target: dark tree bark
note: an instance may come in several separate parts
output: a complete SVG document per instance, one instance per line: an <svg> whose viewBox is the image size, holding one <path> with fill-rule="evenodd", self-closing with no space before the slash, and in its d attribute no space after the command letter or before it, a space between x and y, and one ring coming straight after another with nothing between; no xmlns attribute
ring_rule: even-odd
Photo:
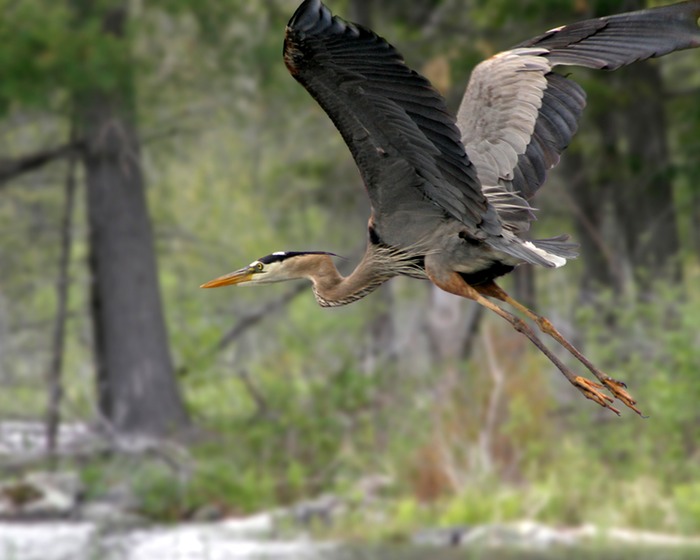
<svg viewBox="0 0 700 560"><path fill-rule="evenodd" d="M574 239L580 246L580 254L585 266L585 272L581 278L581 298L584 303L593 303L596 299L595 295L601 287L613 288L619 295L624 289L624 275L622 271L621 256L616 254L615 248L606 237L604 230L605 214L610 212L609 192L615 187L605 183L606 178L602 176L591 176L591 166L580 152L571 151L562 158L562 171L566 178L567 188L572 205L575 230ZM603 116L604 122L599 123L604 129L601 134L604 139L603 146L602 166L611 165L616 156L614 145L614 130L607 130L607 118Z"/></svg>
<svg viewBox="0 0 700 560"><path fill-rule="evenodd" d="M576 239L581 245L581 252L586 264L586 273L582 280L582 291L585 301L601 286L613 287L618 294L629 288L629 282L633 280L641 296L648 292L654 279L659 277L676 283L682 278L679 257L680 245L671 178L663 90L658 68L650 63L638 63L607 79L614 91L607 97L608 107L602 111L599 103L592 103L591 111L601 149L597 157L585 156L574 151L564 154L562 165L576 215Z"/></svg>
<svg viewBox="0 0 700 560"><path fill-rule="evenodd" d="M691 198L691 239L692 247L695 253L696 258L700 259L700 190L698 190L700 186L696 186L692 193Z"/></svg>
<svg viewBox="0 0 700 560"><path fill-rule="evenodd" d="M362 353L363 368L366 374L372 374L384 368L386 364L395 363L398 357L398 351L396 345L396 332L393 320L394 299L390 286L384 285L375 294L374 312L365 327L366 341Z"/></svg>
<svg viewBox="0 0 700 560"><path fill-rule="evenodd" d="M648 291L655 277L676 282L680 281L682 272L679 259L680 245L676 212L674 205L668 144L664 87L658 64L645 60L618 71L608 79L616 93L608 99L609 115L599 115L598 123L605 149L603 173L611 178L607 183L606 200L610 202L615 227L613 232L622 252L622 257L629 260L632 275L641 295ZM636 10L646 7L646 0L619 0L616 7L606 3L594 3L595 11L603 10L607 13ZM608 158L612 152L615 159Z"/></svg>
<svg viewBox="0 0 700 560"><path fill-rule="evenodd" d="M127 80L118 91L88 91L80 96L77 102L85 145L83 155L87 187L87 208L90 233L90 267L92 274L91 297L100 412L118 433L162 435L178 431L188 425L188 418L175 381L160 296L153 239L140 164L140 149L133 118L131 84ZM103 31L118 37L123 36L127 14L125 4L119 3L103 16Z"/></svg>
<svg viewBox="0 0 700 560"><path fill-rule="evenodd" d="M73 212L75 204L76 176L75 178L76 158L71 156L68 165L65 190L65 204L61 227L61 236L58 279L56 287L57 307L51 356L47 377L48 391L48 398L46 418L47 452L52 456L56 451L57 437L60 424L60 412L63 393L62 378L64 357L65 337L70 280L69 271L72 242ZM74 136L74 127L71 135Z"/></svg>
<svg viewBox="0 0 700 560"><path fill-rule="evenodd" d="M536 276L535 267L528 265L524 265L516 268L511 275L513 283L513 295L516 300L532 309L536 309L536 287L535 280Z"/></svg>
<svg viewBox="0 0 700 560"><path fill-rule="evenodd" d="M667 140L667 131L662 82L658 67L649 63L640 63L628 68L622 77L627 100L620 113L622 130L628 149L625 166L629 176L612 192L616 215L624 233L627 252L630 257L636 282L644 291L648 289L653 278L659 276L675 282L681 280L681 267L678 258L680 247L671 179L671 165Z"/></svg>

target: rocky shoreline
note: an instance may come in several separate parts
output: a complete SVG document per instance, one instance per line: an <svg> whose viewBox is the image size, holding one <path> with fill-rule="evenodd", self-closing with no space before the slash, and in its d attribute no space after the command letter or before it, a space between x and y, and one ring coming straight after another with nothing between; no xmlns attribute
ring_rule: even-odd
<svg viewBox="0 0 700 560"><path fill-rule="evenodd" d="M76 474L68 472L33 472L0 487L0 560L150 560L162 558L174 558L190 560L251 560L255 559L298 560L326 559L334 557L334 551L342 549L342 544L313 541L307 529L317 521L334 525L342 524L348 506L340 497L326 496L290 507L241 518L232 518L213 521L194 521L168 526L155 526L130 510L134 498L122 496L117 499L85 500ZM408 538L408 546L433 550L454 548L546 551L581 548L594 543L610 545L652 546L664 548L697 547L700 555L700 539L673 535L621 529L603 529L590 525L575 527L552 527L528 520L518 522L422 529Z"/></svg>
<svg viewBox="0 0 700 560"><path fill-rule="evenodd" d="M148 560L171 558L191 560L252 560L256 559L295 560L330 559L343 548L341 544L314 541L302 534L291 538L278 539L268 527L275 525L271 514L261 514L253 518L204 523L189 523L166 527L154 527L112 532L106 531L96 523L80 521L0 522L0 560L90 560L97 558L104 560ZM528 521L515 523L482 525L469 528L435 529L421 531L414 536L412 546L422 550L432 549L437 556L439 550L454 547L471 549L547 551L578 548L603 541L606 546L651 546L666 550L678 547L700 547L700 540L668 535L617 529L603 531L590 526L575 528L555 528Z"/></svg>
<svg viewBox="0 0 700 560"><path fill-rule="evenodd" d="M174 558L181 560L251 560L255 559L300 560L339 558L335 552L344 549L343 544L313 541L308 528L321 525L341 527L350 511L357 512L358 507L369 515L382 511L381 489L387 482L380 477L369 477L358 485L358 493L363 494L362 505L351 504L339 496L324 496L288 507L241 518L221 518L226 515L215 508L203 508L193 513L190 521L168 526L155 526L139 513L139 499L128 484L119 483L97 496L88 496L78 473L70 470L44 471L29 470L16 474L0 484L0 560L147 560ZM519 522L421 529L406 537L406 546L418 549L522 549L540 551L580 548L601 543L611 546L642 546L669 549L696 547L700 558L700 538L588 525L577 527L553 527L529 520ZM36 446L41 440L40 434L26 426L9 430L0 428L0 455L16 457L18 452L37 452ZM91 437L91 446L96 442L88 430L66 428L64 441L81 447Z"/></svg>

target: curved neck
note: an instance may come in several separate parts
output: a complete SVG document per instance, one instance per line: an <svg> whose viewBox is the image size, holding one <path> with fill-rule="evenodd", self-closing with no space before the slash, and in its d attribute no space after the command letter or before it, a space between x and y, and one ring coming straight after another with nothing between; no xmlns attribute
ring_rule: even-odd
<svg viewBox="0 0 700 560"><path fill-rule="evenodd" d="M332 307L346 305L360 299L373 291L396 274L382 272L378 262L373 258L372 251L368 249L363 258L351 274L345 277L340 274L330 256L326 255L315 255L307 257L314 263L309 263L308 272L303 275L312 281L314 294L319 305L323 307Z"/></svg>

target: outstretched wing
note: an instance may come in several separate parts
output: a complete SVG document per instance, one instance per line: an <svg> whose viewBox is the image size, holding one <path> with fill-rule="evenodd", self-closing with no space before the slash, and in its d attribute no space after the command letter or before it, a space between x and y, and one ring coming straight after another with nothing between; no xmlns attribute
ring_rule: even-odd
<svg viewBox="0 0 700 560"><path fill-rule="evenodd" d="M360 170L372 204L375 220L382 220L398 209L425 212L427 205L462 222L473 231L497 235L501 227L498 215L482 191L476 172L465 152L454 118L449 115L443 99L427 80L406 66L400 54L384 40L369 30L336 17L318 0L306 0L297 10L287 26L284 47L284 58L289 71L310 93L330 117L342 135Z"/></svg>
<svg viewBox="0 0 700 560"><path fill-rule="evenodd" d="M673 5L588 20L557 28L486 60L475 68L459 109L457 120L468 155L475 166L486 193L494 203L506 227L517 232L526 230L533 215L523 203L531 199L545 180L547 171L558 163L560 155L576 132L580 115L585 105L585 93L575 82L551 71L556 65L574 65L597 69L613 70L636 61L664 55L676 50L700 46L700 1L694 0Z"/></svg>

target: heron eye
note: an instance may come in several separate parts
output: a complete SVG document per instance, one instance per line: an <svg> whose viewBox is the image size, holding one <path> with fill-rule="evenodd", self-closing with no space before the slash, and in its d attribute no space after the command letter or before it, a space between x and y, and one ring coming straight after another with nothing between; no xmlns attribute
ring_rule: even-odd
<svg viewBox="0 0 700 560"><path fill-rule="evenodd" d="M259 272L263 271L264 267L265 266L261 263L259 262L255 265L255 269Z"/></svg>

